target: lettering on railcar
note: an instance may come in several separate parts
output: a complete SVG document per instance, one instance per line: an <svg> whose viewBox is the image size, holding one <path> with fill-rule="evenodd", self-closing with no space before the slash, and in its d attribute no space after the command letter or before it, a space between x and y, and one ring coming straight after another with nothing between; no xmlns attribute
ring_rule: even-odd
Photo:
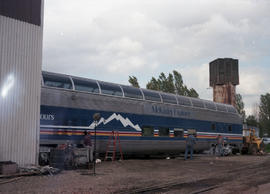
<svg viewBox="0 0 270 194"><path fill-rule="evenodd" d="M55 119L55 115L49 114L40 114L40 120L45 120L49 121L49 120L53 121Z"/></svg>
<svg viewBox="0 0 270 194"><path fill-rule="evenodd" d="M152 113L154 113L161 114L170 116L175 117L191 117L191 113L180 109L174 108L172 108L164 107L156 105L152 105L152 109L151 107Z"/></svg>

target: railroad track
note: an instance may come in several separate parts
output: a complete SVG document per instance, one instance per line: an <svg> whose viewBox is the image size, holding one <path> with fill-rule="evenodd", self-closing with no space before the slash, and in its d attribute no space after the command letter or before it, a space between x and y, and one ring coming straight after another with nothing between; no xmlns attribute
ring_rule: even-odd
<svg viewBox="0 0 270 194"><path fill-rule="evenodd" d="M196 189L197 190L193 189L193 191L188 193L196 194L203 193L217 188L222 186L216 183L221 181L222 180L209 178L210 179L202 179L195 181L187 181L179 182L179 180L177 181L164 183L164 184L155 185L147 187L129 190L127 190L114 193L117 194L124 194L128 193L132 194L149 193L165 192L167 191L181 189L186 188L190 188L195 187ZM211 184L208 183L211 182Z"/></svg>
<svg viewBox="0 0 270 194"><path fill-rule="evenodd" d="M223 176L219 176L202 179L190 181L185 181L184 179L180 179L165 183L141 188L136 188L128 190L123 191L115 192L115 194L124 194L129 193L133 194L148 193L148 194L153 193L157 193L166 192L174 190L175 191L184 189L188 189L188 193L195 194L204 193L218 188L223 186L228 185L228 183L238 178L240 172L242 176L248 180L254 178L254 174L256 173L260 173L265 172L270 168L269 165L269 161L257 164L252 164L242 167L234 169L224 171L224 175Z"/></svg>

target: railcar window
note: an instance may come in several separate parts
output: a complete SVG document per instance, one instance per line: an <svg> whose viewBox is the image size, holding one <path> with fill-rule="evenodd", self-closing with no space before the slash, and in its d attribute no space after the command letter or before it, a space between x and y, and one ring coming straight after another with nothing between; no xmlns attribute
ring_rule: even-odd
<svg viewBox="0 0 270 194"><path fill-rule="evenodd" d="M73 78L73 81L75 86L75 90L88 92L95 93L99 93L99 88L96 82L94 81L86 80L88 81L84 80L80 80L75 78Z"/></svg>
<svg viewBox="0 0 270 194"><path fill-rule="evenodd" d="M103 82L99 82L99 84L101 88L101 92L104 94L118 96L123 96L122 91L119 85L112 84Z"/></svg>
<svg viewBox="0 0 270 194"><path fill-rule="evenodd" d="M122 86L124 93L125 97L133 98L138 99L143 99L142 93L141 93L140 89L132 87L124 86Z"/></svg>
<svg viewBox="0 0 270 194"><path fill-rule="evenodd" d="M215 104L217 105L217 109L218 111L227 112L227 110L225 106L220 104Z"/></svg>
<svg viewBox="0 0 270 194"><path fill-rule="evenodd" d="M236 109L233 107L226 107L228 108L228 112L233 113L237 113Z"/></svg>
<svg viewBox="0 0 270 194"><path fill-rule="evenodd" d="M166 128L163 127L159 128L159 136L169 136L169 128Z"/></svg>
<svg viewBox="0 0 270 194"><path fill-rule="evenodd" d="M211 124L211 128L214 132L216 129L216 124L212 123L214 124Z"/></svg>
<svg viewBox="0 0 270 194"><path fill-rule="evenodd" d="M154 136L154 128L150 126L144 126L146 127L142 127L142 136Z"/></svg>
<svg viewBox="0 0 270 194"><path fill-rule="evenodd" d="M44 85L50 87L63 88L68 89L72 89L72 85L71 80L67 77L56 76L56 75L43 74Z"/></svg>
<svg viewBox="0 0 270 194"><path fill-rule="evenodd" d="M197 99L191 99L192 103L194 107L204 108L204 105L202 101Z"/></svg>
<svg viewBox="0 0 270 194"><path fill-rule="evenodd" d="M232 132L232 126L230 124L228 127L228 131L231 132Z"/></svg>
<svg viewBox="0 0 270 194"><path fill-rule="evenodd" d="M161 99L159 93L150 91L148 90L143 90L144 95L146 100L156 101L157 102L161 102Z"/></svg>
<svg viewBox="0 0 270 194"><path fill-rule="evenodd" d="M183 138L184 136L184 129L174 129L174 137L178 137Z"/></svg>
<svg viewBox="0 0 270 194"><path fill-rule="evenodd" d="M191 106L191 103L189 98L181 96L177 96L178 104L181 105L187 106Z"/></svg>
<svg viewBox="0 0 270 194"><path fill-rule="evenodd" d="M161 96L163 100L163 102L167 103L176 104L177 104L177 103L176 99L174 95L162 94L161 92Z"/></svg>
<svg viewBox="0 0 270 194"><path fill-rule="evenodd" d="M216 110L216 107L214 103L210 102L205 102L205 104L206 108L212 110Z"/></svg>
<svg viewBox="0 0 270 194"><path fill-rule="evenodd" d="M197 137L197 130L195 129L189 129L188 128L187 133L190 134L194 135L194 137Z"/></svg>

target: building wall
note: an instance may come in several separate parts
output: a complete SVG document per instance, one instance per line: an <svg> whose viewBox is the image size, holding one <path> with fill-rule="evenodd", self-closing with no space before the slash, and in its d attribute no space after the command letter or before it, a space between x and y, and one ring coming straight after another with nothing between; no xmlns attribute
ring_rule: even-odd
<svg viewBox="0 0 270 194"><path fill-rule="evenodd" d="M33 164L37 163L39 147L39 126L40 104L40 89L41 77L42 55L43 23L42 21L43 15L43 3L41 3L41 22L39 26L28 21L26 22L0 13L0 161L5 161L9 160L17 162L20 165ZM0 0L2 1L9 2L8 0Z"/></svg>

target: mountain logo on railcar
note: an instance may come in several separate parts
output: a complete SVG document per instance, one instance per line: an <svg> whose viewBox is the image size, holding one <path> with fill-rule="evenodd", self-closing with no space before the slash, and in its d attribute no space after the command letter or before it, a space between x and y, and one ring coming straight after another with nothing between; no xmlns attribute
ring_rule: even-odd
<svg viewBox="0 0 270 194"><path fill-rule="evenodd" d="M105 125L115 120L118 121L120 121L123 126L126 127L130 127L136 130L137 131L141 131L141 129L139 125L138 124L134 125L129 119L130 118L125 118L119 114L113 113L111 116L106 119L105 119L102 117L97 124L97 126L101 125L101 124ZM94 129L95 127L95 122L94 123L93 121L89 127L90 129Z"/></svg>

